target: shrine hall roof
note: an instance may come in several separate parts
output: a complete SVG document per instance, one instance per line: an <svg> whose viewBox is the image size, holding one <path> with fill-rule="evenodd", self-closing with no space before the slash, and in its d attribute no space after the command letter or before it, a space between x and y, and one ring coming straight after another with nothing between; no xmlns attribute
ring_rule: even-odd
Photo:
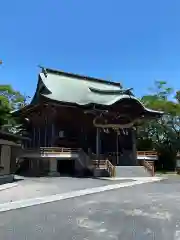
<svg viewBox="0 0 180 240"><path fill-rule="evenodd" d="M75 104L82 106L85 106L89 104L92 104L108 106L112 105L115 103L125 99L130 99L142 105L145 111L162 114L160 112L145 108L141 102L136 98L134 96L130 89L122 89L121 84L119 83L107 81L100 79L69 73L64 72L50 69L46 68L42 68L42 72L39 75L39 79L36 92L31 104L36 103L38 100L39 96L43 96L49 99L64 103Z"/></svg>

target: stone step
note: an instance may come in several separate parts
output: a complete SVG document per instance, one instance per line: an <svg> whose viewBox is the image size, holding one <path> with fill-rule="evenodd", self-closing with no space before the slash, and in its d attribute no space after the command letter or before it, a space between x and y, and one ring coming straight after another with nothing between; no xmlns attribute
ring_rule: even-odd
<svg viewBox="0 0 180 240"><path fill-rule="evenodd" d="M116 166L116 177L147 177L151 176L149 172L142 166Z"/></svg>
<svg viewBox="0 0 180 240"><path fill-rule="evenodd" d="M95 168L93 174L94 177L109 177L109 174L107 170L105 169Z"/></svg>

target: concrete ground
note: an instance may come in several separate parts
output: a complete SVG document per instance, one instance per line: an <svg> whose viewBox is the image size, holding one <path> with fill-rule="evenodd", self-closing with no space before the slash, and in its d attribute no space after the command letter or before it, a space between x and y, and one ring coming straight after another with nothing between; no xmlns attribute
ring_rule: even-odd
<svg viewBox="0 0 180 240"><path fill-rule="evenodd" d="M22 240L26 239L47 240L71 239L78 240L94 240L99 239L126 240L147 240L151 239L160 240L180 240L180 179L176 177L172 177L159 182L149 183L122 188L84 196L72 198L51 203L43 204L36 206L9 211L0 213L0 239L6 240L15 239ZM115 181L111 181L113 185Z"/></svg>
<svg viewBox="0 0 180 240"><path fill-rule="evenodd" d="M10 184L5 184L8 185L6 190L4 186L3 187L3 191L0 191L0 204L7 202L16 201L24 199L29 199L33 198L65 193L77 190L83 190L83 189L99 187L117 183L130 182L134 181L131 179L125 179L115 180L117 181L113 182L110 180L106 179L104 180L88 178L80 178L60 177L62 178L57 177L53 177L31 178L25 178L17 176L16 177L16 182L12 184L13 188L9 189Z"/></svg>

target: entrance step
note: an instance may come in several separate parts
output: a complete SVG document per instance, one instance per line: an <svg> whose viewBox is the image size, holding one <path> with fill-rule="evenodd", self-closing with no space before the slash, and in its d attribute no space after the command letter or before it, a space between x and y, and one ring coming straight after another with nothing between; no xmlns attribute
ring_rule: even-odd
<svg viewBox="0 0 180 240"><path fill-rule="evenodd" d="M109 177L109 172L105 169L95 168L93 172L93 176L96 177Z"/></svg>
<svg viewBox="0 0 180 240"><path fill-rule="evenodd" d="M116 177L149 177L151 176L149 172L142 166L116 166Z"/></svg>

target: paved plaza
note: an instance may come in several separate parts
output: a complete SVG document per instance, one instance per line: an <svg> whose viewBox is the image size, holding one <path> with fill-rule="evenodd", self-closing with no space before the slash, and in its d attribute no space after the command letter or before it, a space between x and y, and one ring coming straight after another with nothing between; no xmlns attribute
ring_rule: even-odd
<svg viewBox="0 0 180 240"><path fill-rule="evenodd" d="M113 181L93 179L62 179L61 181L67 184L71 182L71 193L75 191L78 192L81 190L99 189L102 191L89 194L83 194L79 197L73 196L42 204L6 211L0 213L0 239L6 240L13 239L23 240L34 239L38 240L43 239L47 240L51 239L55 240L60 239L75 239L79 240L84 239L88 240L103 239L128 239L147 240L151 239L164 240L180 240L180 177L171 177L160 181L142 183L131 180L119 182ZM46 179L39 179L39 185L43 184L47 185L46 194L53 196L56 192L53 188L51 193L49 192L50 188ZM22 186L34 181L37 185L36 179L27 180L17 182ZM51 186L53 181L58 182L56 188L57 189L62 187L59 179L52 179ZM101 190L109 185L112 188L119 184L119 187L111 190ZM67 187L58 194L63 194L67 193ZM0 192L0 194L6 193L6 190ZM16 187L11 189L15 192ZM72 183L74 181L74 188Z"/></svg>

